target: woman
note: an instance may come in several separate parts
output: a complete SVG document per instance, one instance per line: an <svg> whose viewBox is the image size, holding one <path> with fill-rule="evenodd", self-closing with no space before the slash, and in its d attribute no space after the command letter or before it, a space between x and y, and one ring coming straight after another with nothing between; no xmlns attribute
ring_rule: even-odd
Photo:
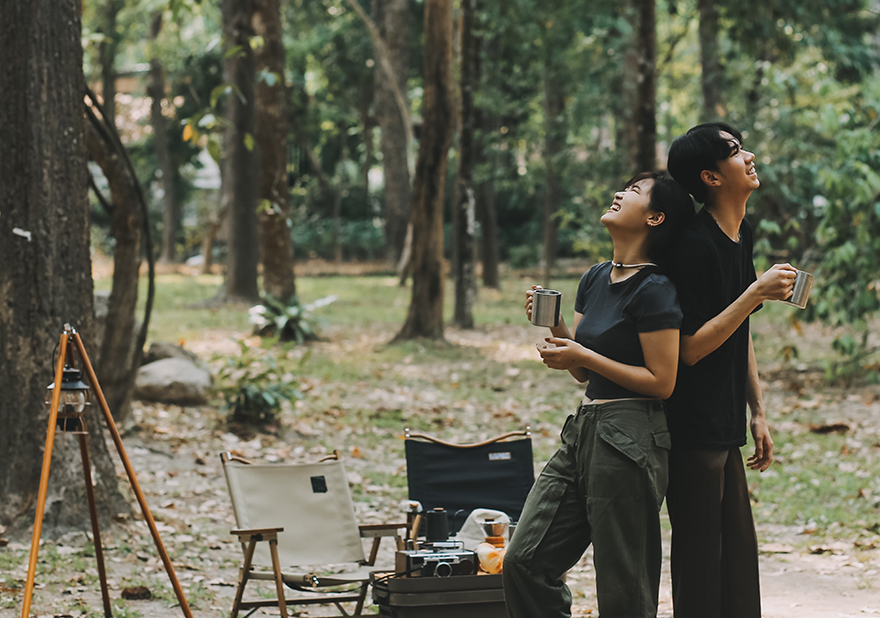
<svg viewBox="0 0 880 618"><path fill-rule="evenodd" d="M630 180L601 218L613 241L613 260L593 267L581 278L575 303L573 338L563 319L539 349L545 364L554 369L567 370L580 382L588 382L584 399L562 429L562 446L550 460L530 492L503 564L505 595L510 618L544 618L570 616L571 593L560 578L577 563L588 546L593 543L600 618L643 618L656 617L661 560L659 511L667 486L667 461L670 442L662 400L673 392L677 371L681 314L674 286L657 265L674 234L694 215L693 203L686 191L666 174L642 173ZM526 295L526 314L530 319L534 286Z"/></svg>

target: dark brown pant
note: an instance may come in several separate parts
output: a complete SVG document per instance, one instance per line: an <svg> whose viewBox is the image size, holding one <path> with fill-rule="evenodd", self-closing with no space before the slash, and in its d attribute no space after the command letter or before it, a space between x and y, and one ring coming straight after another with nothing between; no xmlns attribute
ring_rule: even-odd
<svg viewBox="0 0 880 618"><path fill-rule="evenodd" d="M722 451L705 451L673 448L670 454L669 481L667 504L672 531L671 574L675 618L760 618L761 614L757 542L742 456L738 448Z"/></svg>

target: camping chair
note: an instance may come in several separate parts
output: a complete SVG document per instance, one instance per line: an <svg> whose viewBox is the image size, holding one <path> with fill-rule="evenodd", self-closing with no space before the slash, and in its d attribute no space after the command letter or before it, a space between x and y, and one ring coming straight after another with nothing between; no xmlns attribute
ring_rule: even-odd
<svg viewBox="0 0 880 618"><path fill-rule="evenodd" d="M238 611L278 605L283 618L288 618L287 605L335 604L341 616L349 616L340 603L357 603L353 616L361 616L372 570L382 537L394 536L400 545L399 530L406 528L406 524L357 525L346 473L338 452L314 464L258 464L224 453L221 457L237 525L231 533L237 536L245 554L231 616L237 618ZM244 590L249 580L275 581L277 599L243 601ZM329 565L337 566L344 563L356 563L357 570L327 575ZM285 600L284 585L311 594ZM365 559L362 538L373 538L369 559ZM331 587L321 595L316 588Z"/></svg>
<svg viewBox="0 0 880 618"><path fill-rule="evenodd" d="M518 519L534 480L531 434L528 426L526 430L507 433L474 444L456 444L425 434L412 432L405 428L405 446L409 499L420 502L425 512L441 506L449 513L449 533L456 533L469 513L478 507L502 511L514 521ZM463 511L464 517L455 515Z"/></svg>

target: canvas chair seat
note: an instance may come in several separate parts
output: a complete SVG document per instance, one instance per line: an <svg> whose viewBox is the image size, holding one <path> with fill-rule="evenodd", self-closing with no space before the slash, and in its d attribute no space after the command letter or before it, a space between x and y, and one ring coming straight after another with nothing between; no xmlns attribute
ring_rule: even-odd
<svg viewBox="0 0 880 618"><path fill-rule="evenodd" d="M370 574L382 567L375 565L364 565L352 571L335 572L328 574L312 571L292 571L282 570L282 581L287 585L293 588L307 590L313 588L313 578L317 578L320 586L337 586L355 584L359 584L370 580ZM256 580L265 580L269 581L274 579L274 572L268 568L252 571L250 578Z"/></svg>
<svg viewBox="0 0 880 618"><path fill-rule="evenodd" d="M337 453L332 459L310 464L257 464L223 454L221 458L237 526L232 532L239 537L245 555L231 617L236 618L238 611L277 604L283 617L288 616L286 605L333 603L342 615L349 616L340 603L355 602L355 615L361 615L370 578L370 572L379 568L375 563L381 538L387 536L399 537L398 531L405 530L406 524L357 525L345 468ZM245 585L251 580L275 581L278 598L273 600L243 601ZM311 593L310 597L285 599L284 584L292 588ZM362 538L373 538L370 556L365 556ZM315 594L319 589L346 585L350 589Z"/></svg>

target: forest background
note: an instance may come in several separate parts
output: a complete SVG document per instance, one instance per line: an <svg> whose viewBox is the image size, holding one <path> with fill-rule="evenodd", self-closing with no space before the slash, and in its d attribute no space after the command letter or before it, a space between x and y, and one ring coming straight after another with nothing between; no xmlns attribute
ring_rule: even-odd
<svg viewBox="0 0 880 618"><path fill-rule="evenodd" d="M763 184L748 202L759 270L784 260L817 275L807 311L781 311L777 304L755 318L760 348L782 409L780 449L792 475L762 477L752 495L770 501L761 513L770 522L852 541L871 565L880 532L880 487L865 480L877 466L877 310L880 306L880 4L875 0L622 1L358 0L45 0L10 4L0 23L0 90L7 94L0 115L0 292L0 449L0 529L15 540L25 536L33 519L47 413L43 400L53 368L51 351L66 320L81 328L114 415L130 441L166 439L168 411L131 400L146 341L179 340L209 356L218 381L214 404L193 413L170 411L186 439L171 446L174 456L202 460L235 430L332 450L333 435L314 430L331 411L331 426L391 435L405 422L466 436L467 422L515 425L531 414L541 428L537 459L547 458L563 396L526 404L539 384L552 385L531 360L497 341L521 343L531 337L519 321L520 293L529 282L556 286L568 294L587 266L610 257L610 242L598 219L614 193L636 170L662 168L670 140L700 121L723 120L741 129ZM54 458L46 531L51 537L87 521L73 451L63 444ZM99 432L90 438L104 523L130 505ZM334 388L369 394L371 386L404 398L370 415L337 400ZM401 493L399 470L380 483L361 497L381 512ZM20 592L20 547L4 554L9 608ZM261 401L238 418L220 411L225 395L245 390ZM487 374L467 391L490 410L489 417L455 400L467 378L458 367ZM410 391L433 374L441 403L421 401ZM93 334L95 289L108 305L100 342ZM253 309L264 339L248 339L248 307ZM364 367L339 369L340 356L362 354ZM826 470L828 452L854 458ZM324 339L315 341L316 315L326 316ZM236 443L243 453L265 455L264 447ZM231 334L243 341L231 348L220 342ZM383 470L394 462L362 460ZM157 476L154 496L166 495Z"/></svg>

